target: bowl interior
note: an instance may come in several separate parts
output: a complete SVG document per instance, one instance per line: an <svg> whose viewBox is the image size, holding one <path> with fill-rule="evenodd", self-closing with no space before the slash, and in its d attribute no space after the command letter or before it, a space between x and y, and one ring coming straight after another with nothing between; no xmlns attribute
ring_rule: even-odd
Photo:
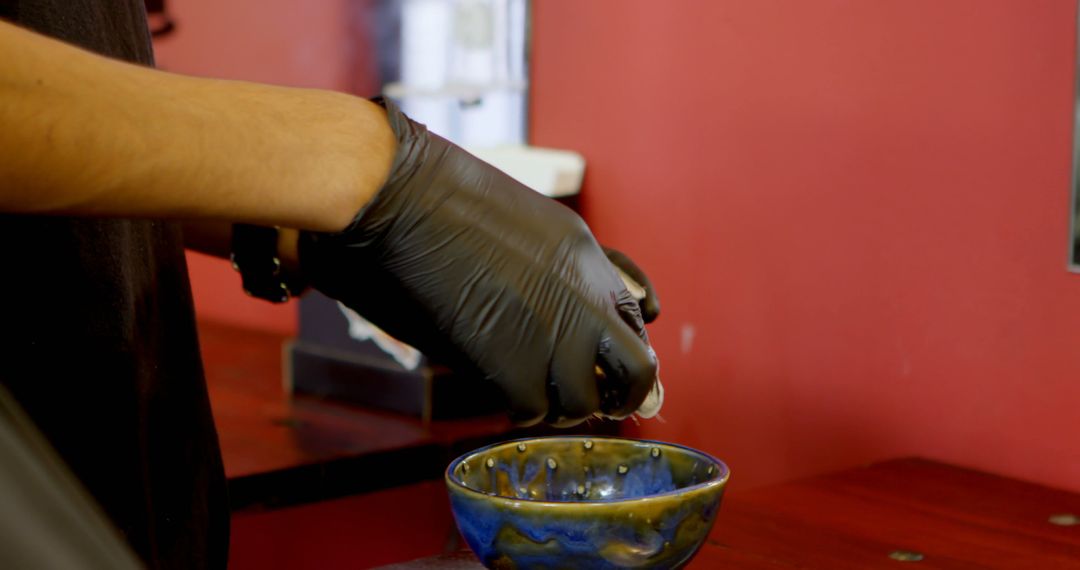
<svg viewBox="0 0 1080 570"><path fill-rule="evenodd" d="M484 494L520 500L556 502L606 502L633 499L673 492L725 478L728 471L723 464L706 454L685 447L657 442L601 437L547 437L507 442L481 449L458 459L449 466L448 477L451 482Z"/></svg>

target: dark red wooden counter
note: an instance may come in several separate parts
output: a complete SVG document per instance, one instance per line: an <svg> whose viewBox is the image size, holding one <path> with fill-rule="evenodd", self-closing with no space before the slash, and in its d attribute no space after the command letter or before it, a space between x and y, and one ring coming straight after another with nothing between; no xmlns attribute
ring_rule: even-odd
<svg viewBox="0 0 1080 570"><path fill-rule="evenodd" d="M315 398L288 396L282 376L283 336L204 322L198 326L205 370L234 508L296 504L437 478L456 450L467 451L470 445L509 431L510 425L501 417L471 419L425 424L416 418L336 403Z"/></svg>
<svg viewBox="0 0 1080 570"><path fill-rule="evenodd" d="M1041 569L1080 568L1080 495L920 459L902 459L727 496L721 509L715 528L689 568L789 569L794 568L830 569L913 568L970 569L979 568ZM464 553L385 567L401 570L483 568Z"/></svg>
<svg viewBox="0 0 1080 570"><path fill-rule="evenodd" d="M441 478L443 469L455 456L494 441L553 432L547 428L515 429L501 416L429 422L413 417L308 397L290 397L282 379L283 335L249 330L201 321L199 331L206 376L229 483L230 499L234 510L230 570L304 570L310 568L363 568L437 553L458 544ZM616 433L618 422L592 422L589 433Z"/></svg>
<svg viewBox="0 0 1080 570"><path fill-rule="evenodd" d="M908 565L919 568L1080 568L1080 495L918 459L905 459L745 492L736 489L725 498L715 529L690 568L891 568ZM235 508L296 505L390 488L402 489L373 494L358 518L393 528L385 509L418 492L436 513L447 509L438 481L443 467L454 456L486 442L515 436L503 418L483 418L422 424L418 419L308 398L290 399L281 385L282 336L202 323L200 330L206 372ZM282 519L306 517L297 527L283 526L277 540L269 539L267 526L233 528L254 546L236 548L248 562L234 567L285 568L327 567L328 556L318 560L289 538L311 524L326 524L307 537L324 535L343 524L341 520L328 522L315 506L283 510ZM403 568L479 568L467 554L398 565ZM394 560L392 551L374 558L368 545L343 554L351 567L369 567L368 560ZM447 513L427 533L436 537L451 532ZM360 541L343 531L343 536L326 536L326 545ZM265 510L256 508L249 517L256 521ZM916 563L897 560L922 556ZM393 533L378 538L385 543Z"/></svg>
<svg viewBox="0 0 1080 570"><path fill-rule="evenodd" d="M893 568L904 558L921 558L916 568L1080 568L1080 527L1071 515L1080 515L1080 495L997 476L918 459L902 459L734 495L723 507L711 540L700 556L701 568L722 564L742 568Z"/></svg>
<svg viewBox="0 0 1080 570"><path fill-rule="evenodd" d="M278 334L242 329L209 322L200 322L199 332L206 377L219 436L234 509L254 506L275 507L305 503L441 478L444 467L456 456L492 441L553 431L544 428L516 429L502 416L423 422L419 418L304 396L289 397L282 375L283 344L287 338ZM591 433L615 433L617 422L593 422Z"/></svg>

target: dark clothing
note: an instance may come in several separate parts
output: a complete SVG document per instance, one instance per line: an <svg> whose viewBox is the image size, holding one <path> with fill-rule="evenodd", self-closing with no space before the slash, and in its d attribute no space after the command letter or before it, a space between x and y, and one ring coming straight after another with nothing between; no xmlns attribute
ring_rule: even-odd
<svg viewBox="0 0 1080 570"><path fill-rule="evenodd" d="M134 553L124 543L106 517L41 434L4 389L0 387L0 472L0 489L4 493L0 505L0 567L14 569L135 570L142 566Z"/></svg>
<svg viewBox="0 0 1080 570"><path fill-rule="evenodd" d="M0 296L6 304L0 312L0 381L23 407L148 566L156 568L225 568L227 555L228 513L222 464L201 365L190 291L179 226L148 220L89 219L0 215ZM0 16L23 26L109 56L152 66L153 62L142 2L134 0L0 0Z"/></svg>

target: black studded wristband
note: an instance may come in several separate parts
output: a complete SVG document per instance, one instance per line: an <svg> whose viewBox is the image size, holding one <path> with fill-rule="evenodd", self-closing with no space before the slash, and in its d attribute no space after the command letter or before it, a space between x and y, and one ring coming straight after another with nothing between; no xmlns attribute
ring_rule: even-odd
<svg viewBox="0 0 1080 570"><path fill-rule="evenodd" d="M275 303L285 303L292 296L300 293L304 288L295 277L287 274L278 255L278 228L258 226L246 224L234 224L232 230L231 255L232 265L241 275L243 289L249 295Z"/></svg>

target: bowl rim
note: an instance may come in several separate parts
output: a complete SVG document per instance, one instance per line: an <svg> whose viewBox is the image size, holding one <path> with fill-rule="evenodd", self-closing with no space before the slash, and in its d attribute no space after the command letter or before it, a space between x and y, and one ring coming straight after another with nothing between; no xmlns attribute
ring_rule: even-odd
<svg viewBox="0 0 1080 570"><path fill-rule="evenodd" d="M613 436L562 435L526 437L489 444L462 454L450 462L444 472L444 478L448 487L474 496L517 503L526 503L540 505L572 505L578 508L596 505L617 505L645 501L659 500L670 496L701 492L714 487L725 487L730 477L730 470L725 463L708 453L688 446L664 441ZM652 444L685 450L711 462L719 468L721 474L717 478L674 490L645 496L602 501L554 501L511 497L483 492L465 485L463 481L453 475L455 467L468 458L498 447L524 442L542 441L543 440L594 440L622 441L645 444Z"/></svg>

